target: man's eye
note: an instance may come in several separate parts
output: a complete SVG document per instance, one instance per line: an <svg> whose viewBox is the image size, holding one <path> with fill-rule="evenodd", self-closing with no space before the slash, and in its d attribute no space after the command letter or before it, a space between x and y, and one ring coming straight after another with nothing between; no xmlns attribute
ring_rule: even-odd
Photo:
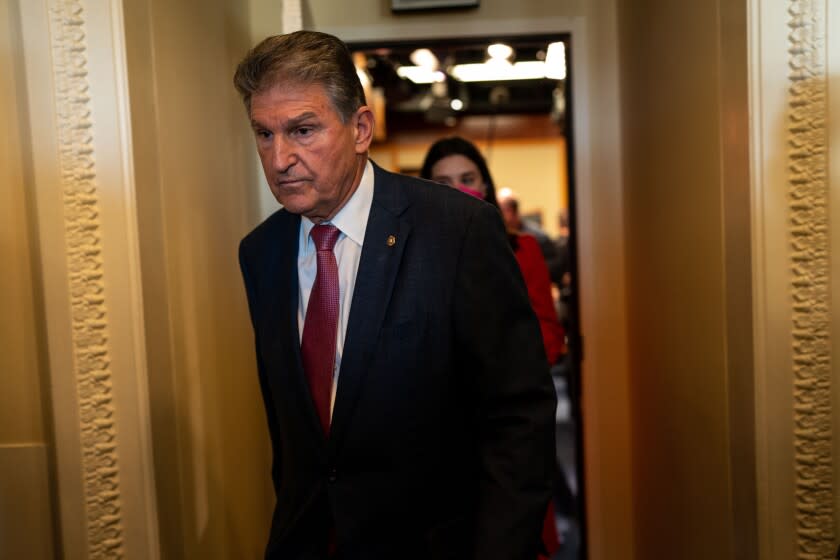
<svg viewBox="0 0 840 560"><path fill-rule="evenodd" d="M272 135L270 131L262 129L258 129L260 130L256 130L256 136L261 139L270 139Z"/></svg>
<svg viewBox="0 0 840 560"><path fill-rule="evenodd" d="M295 135L305 137L311 135L314 129L311 127L307 127L303 126L305 127L300 127L295 130Z"/></svg>

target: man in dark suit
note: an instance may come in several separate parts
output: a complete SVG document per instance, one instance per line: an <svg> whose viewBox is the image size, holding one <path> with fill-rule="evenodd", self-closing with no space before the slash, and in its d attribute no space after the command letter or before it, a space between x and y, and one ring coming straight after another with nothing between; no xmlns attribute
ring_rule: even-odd
<svg viewBox="0 0 840 560"><path fill-rule="evenodd" d="M496 208L450 188L386 172L367 159L374 123L346 46L334 37L312 31L266 38L239 64L234 81L248 111L266 178L282 207L241 242L240 259L255 334L258 371L273 448L272 476L277 500L265 557L271 559L434 559L529 560L536 557L554 468L553 426L555 399L538 326Z"/></svg>

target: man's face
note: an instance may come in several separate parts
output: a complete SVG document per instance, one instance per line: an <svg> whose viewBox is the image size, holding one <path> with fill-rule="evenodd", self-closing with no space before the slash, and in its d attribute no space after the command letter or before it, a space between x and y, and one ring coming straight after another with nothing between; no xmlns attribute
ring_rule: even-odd
<svg viewBox="0 0 840 560"><path fill-rule="evenodd" d="M288 211L306 216L316 223L331 219L354 193L363 172L366 153L372 137L373 115L367 107L361 108L344 124L321 85L276 85L252 96L250 114L258 151L266 178L274 196Z"/></svg>
<svg viewBox="0 0 840 560"><path fill-rule="evenodd" d="M518 205L514 194L511 189L504 187L497 192L497 200L505 224L508 229L512 231L519 231L522 226L518 212Z"/></svg>
<svg viewBox="0 0 840 560"><path fill-rule="evenodd" d="M518 231L521 225L515 203L509 199L499 199L498 201L504 223L509 230Z"/></svg>

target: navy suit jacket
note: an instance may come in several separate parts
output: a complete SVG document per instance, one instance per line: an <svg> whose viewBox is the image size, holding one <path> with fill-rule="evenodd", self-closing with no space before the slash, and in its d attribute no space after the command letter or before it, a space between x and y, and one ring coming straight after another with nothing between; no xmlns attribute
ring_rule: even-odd
<svg viewBox="0 0 840 560"><path fill-rule="evenodd" d="M273 449L272 477L277 496L266 555L267 559L302 560L325 558L328 539L337 543L336 559L434 559L529 560L536 557L553 474L555 397L538 324L496 208L453 189L375 168L374 194L351 307L329 437L322 432L302 367L299 342L297 253L300 217L280 209L242 240L239 256L255 333L258 371Z"/></svg>

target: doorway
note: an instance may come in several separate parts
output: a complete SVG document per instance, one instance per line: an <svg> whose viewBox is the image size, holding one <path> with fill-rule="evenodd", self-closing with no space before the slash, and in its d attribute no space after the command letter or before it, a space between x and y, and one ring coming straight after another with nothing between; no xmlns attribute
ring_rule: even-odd
<svg viewBox="0 0 840 560"><path fill-rule="evenodd" d="M503 190L515 200L521 227L554 247L554 258L544 253L552 273L553 295L566 337L566 352L551 368L559 403L556 414L557 462L557 489L555 495L555 522L561 543L552 560L586 559L580 376L582 352L578 314L573 153L570 36L566 34L523 34L460 38L348 42L377 121L377 136L370 152L376 163L392 171L417 175L428 147L439 138L456 135L474 142L486 157L498 191Z"/></svg>

